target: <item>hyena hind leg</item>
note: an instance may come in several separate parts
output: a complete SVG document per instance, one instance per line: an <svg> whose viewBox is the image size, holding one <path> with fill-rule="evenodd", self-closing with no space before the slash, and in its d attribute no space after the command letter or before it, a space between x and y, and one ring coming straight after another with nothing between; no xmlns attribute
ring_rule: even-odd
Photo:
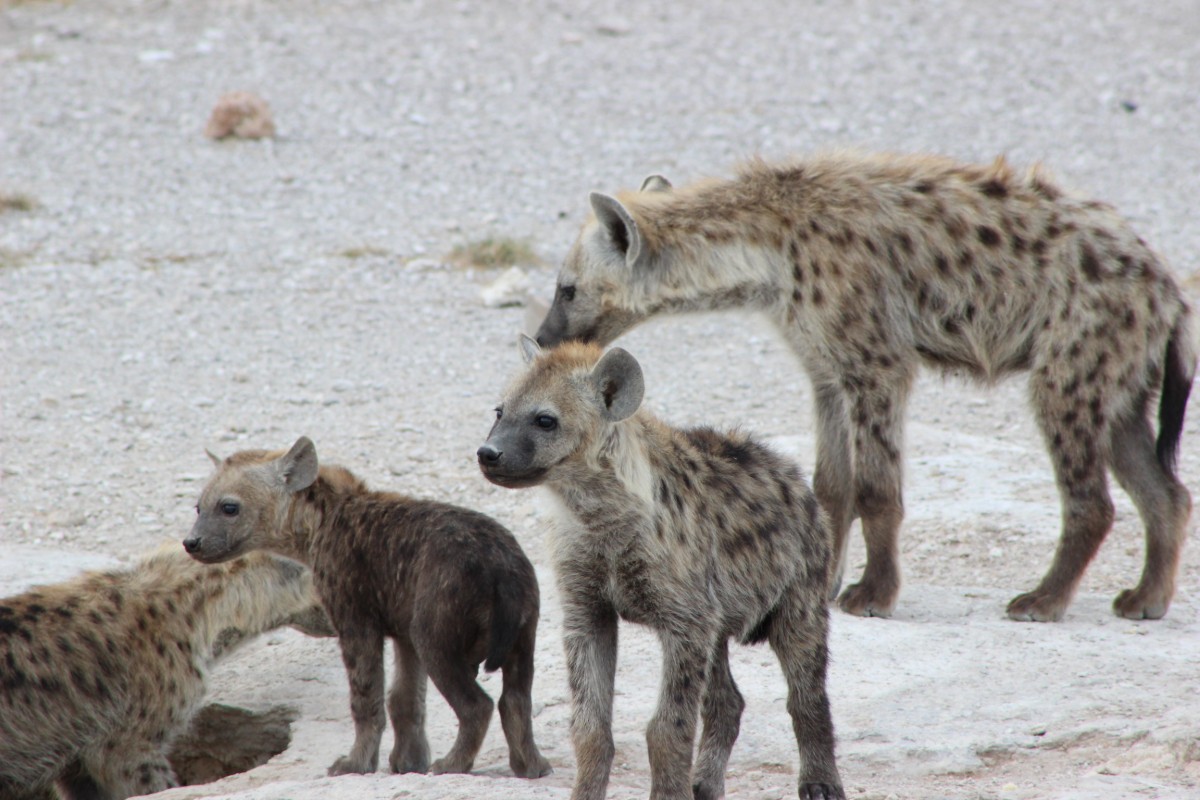
<svg viewBox="0 0 1200 800"><path fill-rule="evenodd" d="M425 731L427 675L424 667L411 642L397 638L394 642L395 666L393 682L388 694L387 707L394 731L394 746L389 758L389 768L396 773L426 773L430 764L430 750Z"/></svg>
<svg viewBox="0 0 1200 800"><path fill-rule="evenodd" d="M798 793L801 798L845 798L834 755L834 733L830 706L825 686L828 655L828 615L826 607L812 591L797 582L789 587L775 613L768 631L768 642L778 658L788 686L787 708L791 719L800 759Z"/></svg>
<svg viewBox="0 0 1200 800"><path fill-rule="evenodd" d="M1191 507L1190 495L1184 486L1160 464L1156 456L1153 431L1144 414L1137 414L1114 425L1110 437L1111 465L1115 478L1134 501L1145 529L1146 555L1142 576L1136 588L1123 590L1113 602L1114 614L1131 619L1159 619L1166 614L1174 592L1174 583Z"/></svg>
<svg viewBox="0 0 1200 800"><path fill-rule="evenodd" d="M710 659L702 704L703 729L693 776L693 795L696 800L715 800L725 795L725 772L730 755L740 729L740 720L745 707L745 702L734 681L729 664L727 639L722 638L717 644Z"/></svg>
<svg viewBox="0 0 1200 800"><path fill-rule="evenodd" d="M462 773L469 772L482 745L494 706L492 701L477 683L477 666L464 663L461 657L442 657L436 654L425 653L427 670L430 678L455 713L459 725L456 739L450 751L432 764L430 770L431 774Z"/></svg>
<svg viewBox="0 0 1200 800"><path fill-rule="evenodd" d="M1061 537L1049 569L1035 590L1017 596L1007 606L1007 615L1012 619L1022 621L1057 621L1062 617L1086 568L1111 528L1115 512L1108 489L1105 463L1099 445L1108 427L1103 417L1094 417L1090 425L1078 424L1081 415L1100 402L1098 397L1083 396L1073 397L1062 396L1054 385L1047 382L1034 388L1034 397L1051 398L1051 402L1035 404L1039 423L1049 450L1063 506Z"/></svg>
<svg viewBox="0 0 1200 800"><path fill-rule="evenodd" d="M502 669L503 686L498 705L501 722L508 746L510 766L517 777L540 778L553 772L550 763L539 751L533 738L532 713L532 686L534 670L534 655L536 640L536 622L525 626Z"/></svg>

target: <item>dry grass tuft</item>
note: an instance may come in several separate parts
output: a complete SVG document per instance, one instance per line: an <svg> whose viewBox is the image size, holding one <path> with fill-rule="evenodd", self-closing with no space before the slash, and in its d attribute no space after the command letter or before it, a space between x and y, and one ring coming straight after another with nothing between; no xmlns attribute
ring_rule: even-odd
<svg viewBox="0 0 1200 800"><path fill-rule="evenodd" d="M491 237L456 246L450 253L447 260L456 266L483 268L505 268L515 265L533 265L540 264L541 260L527 240L507 237Z"/></svg>

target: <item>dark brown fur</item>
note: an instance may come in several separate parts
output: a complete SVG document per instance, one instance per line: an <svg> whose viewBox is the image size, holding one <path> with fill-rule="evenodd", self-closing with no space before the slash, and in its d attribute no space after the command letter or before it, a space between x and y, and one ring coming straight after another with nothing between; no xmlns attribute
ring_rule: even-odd
<svg viewBox="0 0 1200 800"><path fill-rule="evenodd" d="M458 507L370 490L347 470L334 466L318 466L313 443L302 437L288 453L245 451L226 458L201 495L197 524L184 546L199 560L220 561L259 547L293 557L312 566L317 590L337 631L349 680L356 739L351 752L331 765L330 774L374 772L385 725L383 657L384 638L393 640L397 672L386 702L396 736L389 767L395 772L466 772L471 769L492 715L493 703L476 681L480 662L486 670L503 669L503 689L499 704L513 771L521 777L539 777L551 771L533 741L530 696L539 601L536 575L513 535L486 515ZM424 728L426 675L431 678L459 718L459 733L451 752L431 765Z"/></svg>

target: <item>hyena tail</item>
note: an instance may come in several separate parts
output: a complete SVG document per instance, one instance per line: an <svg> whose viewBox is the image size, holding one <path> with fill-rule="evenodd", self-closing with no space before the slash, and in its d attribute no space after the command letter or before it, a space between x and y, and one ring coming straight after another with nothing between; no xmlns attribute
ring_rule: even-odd
<svg viewBox="0 0 1200 800"><path fill-rule="evenodd" d="M522 598L512 582L501 580L496 583L494 588L488 653L483 665L486 672L493 672L503 666L512 650L524 622L522 618Z"/></svg>
<svg viewBox="0 0 1200 800"><path fill-rule="evenodd" d="M1185 311L1176 324L1166 348L1163 384L1159 407L1159 432L1156 445L1156 452L1159 463L1168 474L1174 475L1179 444L1183 428L1185 411L1195 372L1197 357L1189 312Z"/></svg>

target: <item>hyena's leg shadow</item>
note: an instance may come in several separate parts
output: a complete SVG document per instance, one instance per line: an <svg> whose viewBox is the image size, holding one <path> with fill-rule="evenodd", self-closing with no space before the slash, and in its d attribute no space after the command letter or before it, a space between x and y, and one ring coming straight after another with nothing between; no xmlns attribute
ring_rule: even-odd
<svg viewBox="0 0 1200 800"><path fill-rule="evenodd" d="M617 614L609 607L599 605L591 586L585 586L576 596L560 578L560 589L563 600L564 645L572 703L570 729L577 769L571 800L604 800L615 750L612 735L612 710L617 648Z"/></svg>
<svg viewBox="0 0 1200 800"><path fill-rule="evenodd" d="M1007 615L1014 620L1056 621L1061 618L1086 568L1110 529L1114 518L1114 511L1107 485L1106 455L1101 446L1108 434L1108 425L1103 413L1098 387L1085 381L1082 375L1067 374L1055 380L1051 371L1040 369L1035 365L1031 382L1034 409L1049 451L1063 505L1061 537L1050 567L1037 588L1014 598L1007 607ZM1067 347L1071 342L1064 342L1059 346Z"/></svg>
<svg viewBox="0 0 1200 800"><path fill-rule="evenodd" d="M727 638L720 638L710 656L702 706L703 729L693 776L693 797L697 800L715 800L725 795L724 782L727 763L739 732L741 715L745 707L745 702L735 683L729 667Z"/></svg>
<svg viewBox="0 0 1200 800"><path fill-rule="evenodd" d="M502 667L503 683L502 693L498 704L502 727L508 744L510 766L517 777L538 778L549 774L552 770L549 762L542 755L534 742L532 720L532 686L534 674L534 656L536 644L536 617L523 628L506 662Z"/></svg>
<svg viewBox="0 0 1200 800"><path fill-rule="evenodd" d="M427 772L430 764L430 751L425 731L427 677L425 669L411 641L406 637L394 639L395 671L393 682L388 694L387 707L394 731L394 746L389 758L390 769L395 773Z"/></svg>
<svg viewBox="0 0 1200 800"><path fill-rule="evenodd" d="M839 604L844 611L855 615L888 617L892 613L900 585L900 572L898 560L898 536L904 513L902 494L902 449L905 403L911 383L911 374L901 369L895 360L896 370L890 373L879 372L847 377L847 383L851 388L847 405L850 414L854 457L854 505L861 522L867 553L867 561L860 583L849 586L840 597Z"/></svg>
<svg viewBox="0 0 1200 800"><path fill-rule="evenodd" d="M850 446L850 432L844 395L840 387L831 383L814 384L817 431L817 456L813 479L814 492L820 504L829 516L831 531L831 552L835 561L829 574L830 587L828 596L830 600L836 597L844 578L849 529L854 519L854 471Z"/></svg>
<svg viewBox="0 0 1200 800"><path fill-rule="evenodd" d="M335 761L328 771L330 775L373 772L377 768L381 738L387 723L384 699L384 683L383 634L378 630L357 625L338 624L339 642L349 682L351 714L355 724L355 740L349 753Z"/></svg>
<svg viewBox="0 0 1200 800"><path fill-rule="evenodd" d="M1134 619L1157 619L1165 616L1174 592L1174 582L1191 508L1189 491L1157 460L1153 431L1143 409L1137 409L1132 415L1113 423L1110 438L1111 465L1116 479L1134 501L1145 529L1146 555L1143 573L1136 588L1122 591L1113 602L1116 615Z"/></svg>
<svg viewBox="0 0 1200 800"><path fill-rule="evenodd" d="M831 712L826 690L828 613L823 604L814 604L812 594L797 583L789 587L772 620L768 632L768 641L779 661L788 686L787 708L791 719L800 757L799 774L799 797L843 797L841 783L834 756L834 733Z"/></svg>

